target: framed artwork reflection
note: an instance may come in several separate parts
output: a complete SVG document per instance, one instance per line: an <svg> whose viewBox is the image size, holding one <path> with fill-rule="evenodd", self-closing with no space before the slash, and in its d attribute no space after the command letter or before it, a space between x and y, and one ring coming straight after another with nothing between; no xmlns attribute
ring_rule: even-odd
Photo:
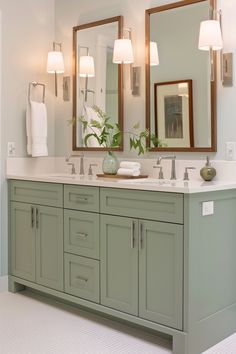
<svg viewBox="0 0 236 354"><path fill-rule="evenodd" d="M154 90L155 134L158 139L168 147L176 147L180 148L185 147L194 147L193 122L193 112L192 89L192 80L181 80L179 81L172 81L168 82L154 83Z"/></svg>

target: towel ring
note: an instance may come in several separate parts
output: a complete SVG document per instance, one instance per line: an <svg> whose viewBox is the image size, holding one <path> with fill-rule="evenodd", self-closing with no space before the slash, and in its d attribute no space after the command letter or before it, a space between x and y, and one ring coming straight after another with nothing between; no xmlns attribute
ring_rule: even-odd
<svg viewBox="0 0 236 354"><path fill-rule="evenodd" d="M42 103L45 103L45 84L34 81L29 83L28 92L28 100L30 104L31 98L31 87L42 86L43 88L42 99Z"/></svg>

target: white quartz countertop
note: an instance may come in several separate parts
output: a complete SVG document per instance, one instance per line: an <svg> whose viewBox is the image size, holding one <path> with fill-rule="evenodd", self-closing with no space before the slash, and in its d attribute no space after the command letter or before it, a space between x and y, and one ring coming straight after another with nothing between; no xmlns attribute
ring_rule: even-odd
<svg viewBox="0 0 236 354"><path fill-rule="evenodd" d="M236 181L230 181L226 180L220 181L218 180L209 182L205 182L201 180L193 180L188 181L178 180L174 181L170 180L160 180L152 178L136 179L129 179L97 178L96 176L92 176L92 178L88 178L88 176L81 177L77 175L73 175L62 173L50 173L46 174L23 175L13 174L8 174L6 179L11 179L32 181L36 181L52 183L56 183L76 185L92 186L116 188L139 190L157 191L189 194L194 193L201 193L215 191L235 189L236 187Z"/></svg>

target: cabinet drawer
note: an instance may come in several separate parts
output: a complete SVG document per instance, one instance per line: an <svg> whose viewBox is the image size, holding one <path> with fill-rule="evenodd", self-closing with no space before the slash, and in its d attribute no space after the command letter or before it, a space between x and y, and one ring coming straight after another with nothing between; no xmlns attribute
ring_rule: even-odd
<svg viewBox="0 0 236 354"><path fill-rule="evenodd" d="M65 208L78 210L87 211L98 212L99 210L99 188L95 187L79 186L75 186L68 185L64 186L64 206Z"/></svg>
<svg viewBox="0 0 236 354"><path fill-rule="evenodd" d="M173 193L146 191L142 191L122 189L101 188L100 193L100 203L101 213L131 217L168 222L183 224L183 194Z"/></svg>
<svg viewBox="0 0 236 354"><path fill-rule="evenodd" d="M10 198L12 201L25 202L25 203L38 204L48 206L63 207L63 185L59 184L40 182L26 181L14 180L10 180Z"/></svg>
<svg viewBox="0 0 236 354"><path fill-rule="evenodd" d="M64 247L66 252L92 258L99 259L99 215L94 213L76 211L72 210L65 210L64 215Z"/></svg>
<svg viewBox="0 0 236 354"><path fill-rule="evenodd" d="M65 292L69 294L89 300L95 302L99 302L100 295L99 286L99 261L94 260L86 258L65 253Z"/></svg>

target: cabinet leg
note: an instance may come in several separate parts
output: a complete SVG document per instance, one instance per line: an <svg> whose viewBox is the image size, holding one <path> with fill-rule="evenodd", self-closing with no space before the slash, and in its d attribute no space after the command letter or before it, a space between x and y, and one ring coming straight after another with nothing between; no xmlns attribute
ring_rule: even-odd
<svg viewBox="0 0 236 354"><path fill-rule="evenodd" d="M10 292L14 293L22 291L25 289L25 286L15 282L15 281L10 278L12 277L9 277L8 286L9 293Z"/></svg>
<svg viewBox="0 0 236 354"><path fill-rule="evenodd" d="M180 334L177 334L173 336L173 354L188 354L187 341L187 336L184 334L178 335Z"/></svg>

